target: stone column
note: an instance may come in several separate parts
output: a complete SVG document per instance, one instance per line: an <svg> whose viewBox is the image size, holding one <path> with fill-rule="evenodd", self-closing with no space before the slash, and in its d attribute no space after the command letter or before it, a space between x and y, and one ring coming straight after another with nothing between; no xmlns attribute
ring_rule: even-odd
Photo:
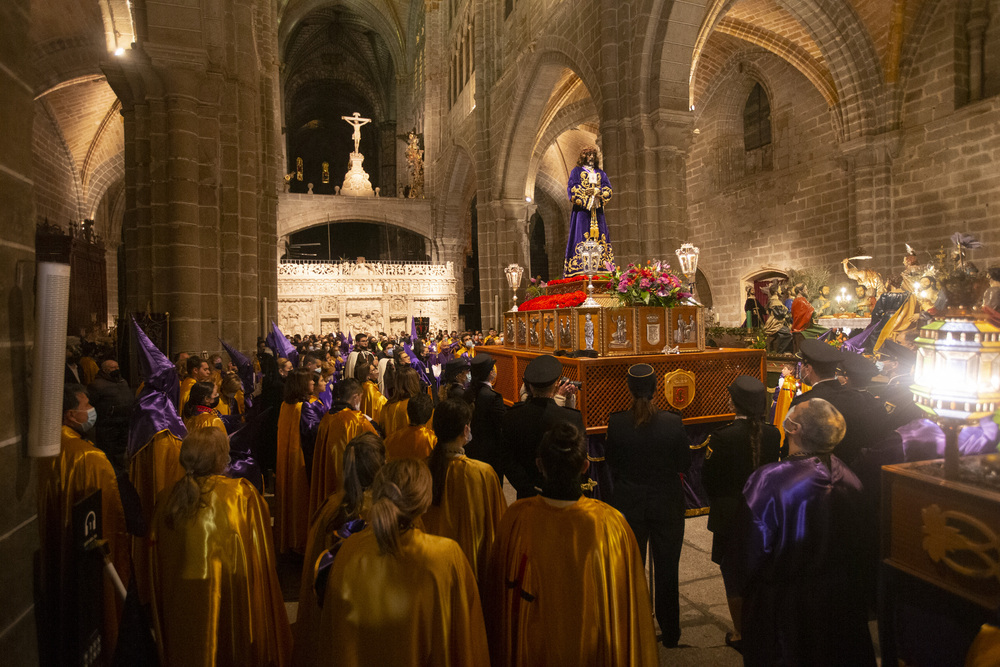
<svg viewBox="0 0 1000 667"><path fill-rule="evenodd" d="M849 224L848 237L849 255L864 253L873 257L869 266L885 274L898 263L893 259L902 253L896 242L897 224L893 217L892 204L892 160L898 153L901 138L898 133L886 133L881 135L861 137L841 145L844 164L848 174Z"/></svg>

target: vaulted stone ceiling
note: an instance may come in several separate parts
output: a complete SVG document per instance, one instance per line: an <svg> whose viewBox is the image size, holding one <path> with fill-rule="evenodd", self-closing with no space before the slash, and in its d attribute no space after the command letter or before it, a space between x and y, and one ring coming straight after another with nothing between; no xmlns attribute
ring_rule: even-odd
<svg viewBox="0 0 1000 667"><path fill-rule="evenodd" d="M30 35L33 67L28 85L34 89L36 102L36 123L51 122L71 160L75 178L80 187L78 205L82 216L93 216L102 196L124 178L124 136L117 98L101 71L101 61L113 57L117 46L128 47L134 38L130 15L125 0L36 0L32 4L32 26Z"/></svg>
<svg viewBox="0 0 1000 667"><path fill-rule="evenodd" d="M717 0L709 3L699 45L696 49L691 78L691 104L698 108L709 88L708 84L723 66L739 52L752 46L765 49L783 58L810 80L831 106L836 105L846 93L838 82L846 74L835 70L844 63L830 64L828 54L844 46L833 42L841 38L822 30L824 22L837 25L855 40L846 48L859 63L866 63L864 51L869 48L877 59L878 77L885 82L895 82L901 55L901 36L910 29L926 0L844 0L822 3L811 0L792 2L788 0Z"/></svg>

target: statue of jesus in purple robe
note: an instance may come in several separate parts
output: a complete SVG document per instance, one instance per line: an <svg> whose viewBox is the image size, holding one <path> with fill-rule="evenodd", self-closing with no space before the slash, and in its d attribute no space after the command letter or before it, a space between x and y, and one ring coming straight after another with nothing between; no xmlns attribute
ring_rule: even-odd
<svg viewBox="0 0 1000 667"><path fill-rule="evenodd" d="M605 172L600 169L597 150L593 147L582 149L577 165L571 172L568 183L568 196L573 205L570 222L564 265L564 278L585 274L585 266L582 256L583 243L590 235L593 219L596 223L597 240L603 245L599 264L602 268L609 262L614 264L614 254L609 238L604 213L604 206L612 196L611 184Z"/></svg>

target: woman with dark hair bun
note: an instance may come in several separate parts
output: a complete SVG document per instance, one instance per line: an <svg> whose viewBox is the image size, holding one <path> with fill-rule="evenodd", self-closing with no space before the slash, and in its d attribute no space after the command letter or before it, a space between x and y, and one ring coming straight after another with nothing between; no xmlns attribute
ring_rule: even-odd
<svg viewBox="0 0 1000 667"><path fill-rule="evenodd" d="M647 364L635 364L628 369L627 382L632 399L632 408L609 415L605 454L614 482L611 504L622 512L635 534L640 553L645 562L648 542L654 566L655 613L662 635L662 642L667 648L676 646L680 638L678 565L683 542L685 513L681 474L689 469L691 458L690 444L680 416L674 412L657 410L652 401L657 381L653 368Z"/></svg>
<svg viewBox="0 0 1000 667"><path fill-rule="evenodd" d="M719 429L706 440L707 449L702 474L702 480L710 501L709 530L713 532L712 561L720 565L735 632L726 634L726 643L737 648L741 647L742 596L734 587L728 564L735 556L730 549L734 525L743 496L743 489L750 475L763 464L778 461L781 437L777 427L763 422L768 402L766 388L760 380L741 374L728 388L731 405L736 417L734 421Z"/></svg>
<svg viewBox="0 0 1000 667"><path fill-rule="evenodd" d="M314 394L315 383L314 373L306 368L292 370L285 381L284 394L278 421L276 474L275 479L275 498L278 504L275 526L277 546L280 554L291 550L302 554L305 548L309 524L309 476L318 427L324 412L323 405Z"/></svg>
<svg viewBox="0 0 1000 667"><path fill-rule="evenodd" d="M418 520L432 503L432 477L425 463L405 458L387 463L379 470L372 485L372 504L366 515L370 527L345 539L333 561L325 591L320 628L321 646L319 663L347 666L390 665L396 667L490 665L481 605L473 572L460 547L453 540L427 534L417 527Z"/></svg>
<svg viewBox="0 0 1000 667"><path fill-rule="evenodd" d="M536 462L543 476L541 495L519 500L509 507L501 520L483 588L485 607L490 610L487 629L493 667L517 665L561 666L576 665L657 666L659 662L645 575L636 539L621 513L599 500L582 497L583 476L589 465L583 433L570 423L558 422L544 436L538 449Z"/></svg>

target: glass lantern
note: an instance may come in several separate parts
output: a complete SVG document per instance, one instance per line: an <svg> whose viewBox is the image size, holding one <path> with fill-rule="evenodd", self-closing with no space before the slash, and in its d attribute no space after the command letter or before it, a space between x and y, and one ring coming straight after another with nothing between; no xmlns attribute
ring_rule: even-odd
<svg viewBox="0 0 1000 667"><path fill-rule="evenodd" d="M511 312L517 312L518 308L516 303L517 299L516 292L520 285L523 276L524 268L516 263L510 263L504 270L505 276L509 285L513 292L513 299L514 303Z"/></svg>
<svg viewBox="0 0 1000 667"><path fill-rule="evenodd" d="M689 243L683 243L681 247L675 251L679 261L679 267L683 275L689 286L689 291L691 295L690 299L692 303L698 304L695 295L695 286L700 249Z"/></svg>
<svg viewBox="0 0 1000 667"><path fill-rule="evenodd" d="M931 415L941 426L946 436L944 473L946 479L957 479L959 468L958 432L965 425L970 425L995 412L1000 405L1000 329L975 311L964 309L950 309L944 316L930 322L922 328L916 342L918 355L911 388L916 404Z"/></svg>

